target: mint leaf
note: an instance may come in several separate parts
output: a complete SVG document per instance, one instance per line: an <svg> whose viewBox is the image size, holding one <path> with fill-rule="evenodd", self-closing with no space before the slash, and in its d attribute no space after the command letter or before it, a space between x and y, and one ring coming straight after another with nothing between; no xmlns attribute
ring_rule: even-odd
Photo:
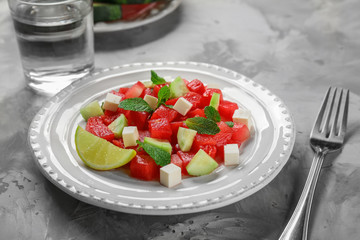
<svg viewBox="0 0 360 240"><path fill-rule="evenodd" d="M209 119L202 117L195 117L193 118L188 118L185 122L186 126L190 128L191 129L196 130L199 134L203 134L214 135L220 132L220 129L216 123L216 122L213 121Z"/></svg>
<svg viewBox="0 0 360 240"><path fill-rule="evenodd" d="M207 106L204 108L204 112L207 118L216 122L220 122L221 120L221 118L219 112L212 106Z"/></svg>
<svg viewBox="0 0 360 240"><path fill-rule="evenodd" d="M151 70L151 81L156 85L162 84L166 83L165 79L161 77L159 77L155 71Z"/></svg>
<svg viewBox="0 0 360 240"><path fill-rule="evenodd" d="M159 90L158 95L158 102L156 108L158 108L161 104L165 104L165 102L169 99L170 95L170 88L168 86L164 86Z"/></svg>
<svg viewBox="0 0 360 240"><path fill-rule="evenodd" d="M228 121L224 122L230 127L232 128L234 125L234 123L230 121Z"/></svg>
<svg viewBox="0 0 360 240"><path fill-rule="evenodd" d="M173 105L163 104L165 106L172 109L174 106Z"/></svg>
<svg viewBox="0 0 360 240"><path fill-rule="evenodd" d="M131 98L121 101L120 103L118 106L118 107L126 110L137 111L142 111L149 112L151 113L153 111L146 101L141 98Z"/></svg>
<svg viewBox="0 0 360 240"><path fill-rule="evenodd" d="M170 153L164 150L147 143L140 142L139 140L135 141L139 144L139 146L143 148L154 160L156 164L160 166L164 166L171 163L171 157Z"/></svg>

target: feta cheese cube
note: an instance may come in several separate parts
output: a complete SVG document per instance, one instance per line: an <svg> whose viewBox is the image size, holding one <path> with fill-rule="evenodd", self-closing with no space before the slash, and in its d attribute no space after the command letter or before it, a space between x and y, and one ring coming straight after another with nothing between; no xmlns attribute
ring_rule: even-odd
<svg viewBox="0 0 360 240"><path fill-rule="evenodd" d="M122 99L121 96L116 95L111 93L108 93L106 96L106 98L103 107L105 110L116 111L121 100Z"/></svg>
<svg viewBox="0 0 360 240"><path fill-rule="evenodd" d="M132 146L136 146L137 145L136 140L140 139L139 138L139 135L138 130L136 126L126 126L128 127L124 127L122 134L124 145L126 147Z"/></svg>
<svg viewBox="0 0 360 240"><path fill-rule="evenodd" d="M176 165L171 163L161 168L160 169L160 183L165 186L169 188L170 188L181 183L181 168Z"/></svg>
<svg viewBox="0 0 360 240"><path fill-rule="evenodd" d="M251 135L252 134L253 134L255 130L254 129L254 125L251 119L250 120L249 118L248 123L247 125Z"/></svg>
<svg viewBox="0 0 360 240"><path fill-rule="evenodd" d="M233 165L237 165L240 163L239 156L239 149L237 144L228 144L224 146L224 163L226 166Z"/></svg>
<svg viewBox="0 0 360 240"><path fill-rule="evenodd" d="M239 109L235 110L232 119L233 117L233 122L240 123L242 123L248 126L248 127L250 130L249 125L251 114L249 110L243 109Z"/></svg>
<svg viewBox="0 0 360 240"><path fill-rule="evenodd" d="M155 97L147 94L144 97L144 101L146 101L152 109L155 109L158 102L158 98Z"/></svg>
<svg viewBox="0 0 360 240"><path fill-rule="evenodd" d="M210 83L206 85L208 86L206 87L211 88L220 89L220 85L217 83Z"/></svg>
<svg viewBox="0 0 360 240"><path fill-rule="evenodd" d="M181 115L185 116L191 108L192 108L193 104L189 102L189 101L182 97L180 97L175 104L173 108L175 110L181 114Z"/></svg>

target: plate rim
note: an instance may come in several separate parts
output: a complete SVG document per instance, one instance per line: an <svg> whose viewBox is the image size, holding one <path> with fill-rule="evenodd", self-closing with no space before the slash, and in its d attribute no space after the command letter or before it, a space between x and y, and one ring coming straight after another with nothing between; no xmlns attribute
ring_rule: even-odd
<svg viewBox="0 0 360 240"><path fill-rule="evenodd" d="M243 199L255 193L271 182L279 173L289 159L295 143L296 137L295 123L292 115L287 107L280 98L261 85L241 74L232 70L212 64L198 62L182 61L168 61L166 62L149 62L126 64L102 69L86 77L74 82L54 96L40 109L31 122L28 133L28 144L32 151L36 164L44 176L51 182L62 190L75 198L87 203L112 210L134 214L151 215L165 215L184 214L196 212L200 212L222 207ZM154 67L173 67L177 65L183 67L190 66L202 67L218 71L243 78L255 88L259 88L263 91L267 91L269 96L273 97L274 101L278 103L280 107L284 109L282 113L287 116L288 139L286 148L279 157L278 164L270 170L266 177L259 182L252 182L243 195L242 192L227 194L231 196L220 196L219 201L208 201L202 204L195 204L187 207L167 206L152 208L148 208L144 206L129 205L125 206L120 202L115 202L111 200L86 193L67 183L63 179L59 178L54 170L50 167L48 163L52 159L48 159L41 153L41 147L37 139L40 132L40 122L45 116L46 111L59 99L65 96L75 88L81 87L83 83L85 84L90 78L97 78L103 74L116 70L123 70L122 74L128 72L133 68Z"/></svg>

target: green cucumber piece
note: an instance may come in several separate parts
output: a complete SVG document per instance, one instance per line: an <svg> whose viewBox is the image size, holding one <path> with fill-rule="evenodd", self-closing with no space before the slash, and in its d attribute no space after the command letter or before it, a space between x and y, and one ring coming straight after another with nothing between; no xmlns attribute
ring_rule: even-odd
<svg viewBox="0 0 360 240"><path fill-rule="evenodd" d="M122 137L122 134L124 127L128 126L128 122L124 114L122 114L117 118L113 121L113 122L108 125L108 127L114 134L116 138L118 138Z"/></svg>
<svg viewBox="0 0 360 240"><path fill-rule="evenodd" d="M158 1L160 0L95 0L95 2L109 3L118 4L145 4Z"/></svg>
<svg viewBox="0 0 360 240"><path fill-rule="evenodd" d="M162 140L149 137L145 137L144 139L144 143L147 143L151 145L159 148L171 154L172 152L172 147L170 143L166 140Z"/></svg>
<svg viewBox="0 0 360 240"><path fill-rule="evenodd" d="M80 109L80 113L85 120L86 122L90 117L99 116L100 116L104 114L102 108L100 106L99 102L96 100L88 104L84 107Z"/></svg>
<svg viewBox="0 0 360 240"><path fill-rule="evenodd" d="M194 176L199 176L206 175L210 173L215 170L218 166L218 163L205 152L204 150L200 149L195 155L186 167L188 174Z"/></svg>
<svg viewBox="0 0 360 240"><path fill-rule="evenodd" d="M211 98L209 106L211 106L215 108L217 111L220 103L220 95L221 94L217 93L214 92Z"/></svg>
<svg viewBox="0 0 360 240"><path fill-rule="evenodd" d="M144 81L143 84L144 84L146 88L152 88L156 85L151 81Z"/></svg>
<svg viewBox="0 0 360 240"><path fill-rule="evenodd" d="M177 135L177 138L180 149L184 152L190 151L191 148L197 131L194 131L196 130L180 127L179 127Z"/></svg>
<svg viewBox="0 0 360 240"><path fill-rule="evenodd" d="M93 3L93 14L94 22L100 22L113 21L121 19L122 15L121 7L120 5L103 3Z"/></svg>
<svg viewBox="0 0 360 240"><path fill-rule="evenodd" d="M170 90L170 99L175 98L177 98L183 96L187 93L189 92L189 90L186 85L184 81L181 77L177 77L171 82L169 86Z"/></svg>

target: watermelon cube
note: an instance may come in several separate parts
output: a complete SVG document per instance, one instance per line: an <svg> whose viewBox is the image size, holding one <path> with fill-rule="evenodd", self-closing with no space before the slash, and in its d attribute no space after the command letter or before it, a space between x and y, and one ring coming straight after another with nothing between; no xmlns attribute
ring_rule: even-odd
<svg viewBox="0 0 360 240"><path fill-rule="evenodd" d="M169 121L168 122L167 118L157 118L159 119L150 120L149 123L149 129L151 137L154 138L165 139L171 141L172 131Z"/></svg>
<svg viewBox="0 0 360 240"><path fill-rule="evenodd" d="M216 154L217 150L217 147L213 145L203 145L199 147L201 148L200 149L204 150L208 155L214 159L215 159Z"/></svg>
<svg viewBox="0 0 360 240"><path fill-rule="evenodd" d="M156 109L154 113L152 115L150 119L152 120L160 118L165 118L170 122L171 122L177 117L178 113L176 110L166 107L163 105L162 105L157 109Z"/></svg>
<svg viewBox="0 0 360 240"><path fill-rule="evenodd" d="M153 90L150 88L145 88L141 95L139 96L142 98L144 98L145 95L148 95L153 96Z"/></svg>
<svg viewBox="0 0 360 240"><path fill-rule="evenodd" d="M203 83L199 80L197 79L195 79L193 80L187 84L188 89L192 92L198 93L199 94L203 94L205 91L205 87Z"/></svg>
<svg viewBox="0 0 360 240"><path fill-rule="evenodd" d="M142 93L145 89L146 88L144 84L142 82L138 81L138 82L128 89L125 94L125 99L131 98L135 98L140 97Z"/></svg>
<svg viewBox="0 0 360 240"><path fill-rule="evenodd" d="M216 141L212 135L200 134L196 134L196 135L193 142L192 146L192 150L196 152L200 149L201 149L201 146L209 145L216 146Z"/></svg>
<svg viewBox="0 0 360 240"><path fill-rule="evenodd" d="M95 117L90 117L87 122L85 130L95 135L108 141L112 141L115 137L114 133L105 125L101 117L99 116Z"/></svg>
<svg viewBox="0 0 360 240"><path fill-rule="evenodd" d="M175 105L175 104L179 98L172 98L174 99L170 99L165 102L165 104L170 105Z"/></svg>
<svg viewBox="0 0 360 240"><path fill-rule="evenodd" d="M188 171L187 173L186 167L195 155L195 153L193 152L186 152L178 151L177 154L180 158L182 161L182 172L184 175L188 175Z"/></svg>
<svg viewBox="0 0 360 240"><path fill-rule="evenodd" d="M130 89L127 87L122 87L124 88L119 88L119 91L117 92L124 94Z"/></svg>
<svg viewBox="0 0 360 240"><path fill-rule="evenodd" d="M200 105L202 101L202 95L195 92L189 92L183 97L192 104L192 108L191 108L192 110L198 108Z"/></svg>
<svg viewBox="0 0 360 240"><path fill-rule="evenodd" d="M143 142L145 137L150 137L151 135L150 136L150 131L148 130L138 130L139 136L139 141Z"/></svg>
<svg viewBox="0 0 360 240"><path fill-rule="evenodd" d="M131 126L138 126L136 127L140 130L144 130L147 129L148 125L147 122L148 116L149 118L150 113L146 112L130 111L127 117L128 121L128 124Z"/></svg>
<svg viewBox="0 0 360 240"><path fill-rule="evenodd" d="M193 110L188 113L187 116L188 118L199 117L206 117L205 112L204 114L204 109L197 108Z"/></svg>
<svg viewBox="0 0 360 240"><path fill-rule="evenodd" d="M213 136L213 137L216 142L216 146L218 147L223 146L228 143L231 139L233 134L233 132L232 128L228 126L225 122L222 121L218 123L219 129L220 127L220 132Z"/></svg>
<svg viewBox="0 0 360 240"><path fill-rule="evenodd" d="M102 120L105 125L107 126L112 122L118 117L122 114L121 113L117 111L115 112L107 110L105 110L104 113L104 115L101 115Z"/></svg>
<svg viewBox="0 0 360 240"><path fill-rule="evenodd" d="M219 113L223 120L228 121L232 121L232 117L234 113L235 110L239 108L237 104L233 102L225 100L223 100L220 104L218 108Z"/></svg>
<svg viewBox="0 0 360 240"><path fill-rule="evenodd" d="M234 125L232 129L233 131L232 138L231 138L235 143L239 143L239 144L243 142L249 138L250 136L250 132L247 126L247 125L240 123L234 123Z"/></svg>
<svg viewBox="0 0 360 240"><path fill-rule="evenodd" d="M122 139L113 139L112 142L113 144L121 148L125 148L124 144Z"/></svg>
<svg viewBox="0 0 360 240"><path fill-rule="evenodd" d="M183 162L180 157L176 154L172 154L171 157L171 163L172 163L178 166L182 169L182 173L183 171Z"/></svg>
<svg viewBox="0 0 360 240"><path fill-rule="evenodd" d="M149 181L159 178L159 168L153 159L149 156L144 154L141 155L137 154L134 159L131 160L130 165L130 175L135 178L142 180Z"/></svg>

